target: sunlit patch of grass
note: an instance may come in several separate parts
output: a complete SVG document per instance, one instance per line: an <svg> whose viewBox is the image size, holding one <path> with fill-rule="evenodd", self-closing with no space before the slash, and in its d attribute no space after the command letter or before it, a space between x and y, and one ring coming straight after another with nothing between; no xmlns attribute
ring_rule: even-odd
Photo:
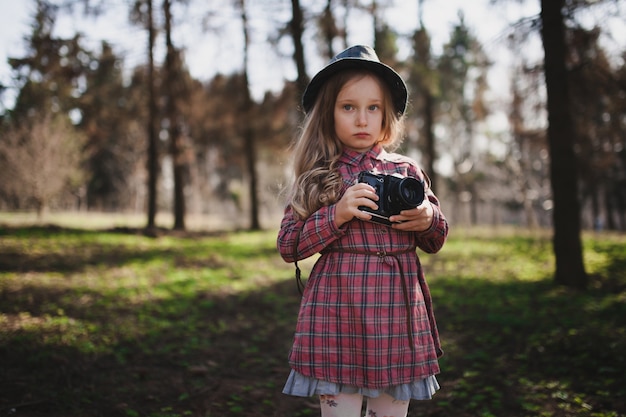
<svg viewBox="0 0 626 417"><path fill-rule="evenodd" d="M275 247L275 232L243 233L193 238L165 237L154 239L139 235L65 230L50 231L36 228L30 233L25 229L4 237L0 243L0 252L14 256L2 258L14 272L0 272L0 291L12 300L11 304L3 305L2 326L24 340L48 346L73 346L82 352L112 352L120 342L145 337L175 328L176 320L186 318L188 326L194 326L211 305L201 299L195 305L189 302L205 294L233 294L259 288L290 276L288 266L278 257Z"/></svg>
<svg viewBox="0 0 626 417"><path fill-rule="evenodd" d="M507 282L511 280L528 281L543 280L550 274L554 260L549 243L545 238L532 236L510 236L512 237L477 238L470 238L466 239L451 237L441 252L433 256L420 256L429 276L435 279L439 276L451 275L460 279L473 278L481 280L485 279L491 282Z"/></svg>
<svg viewBox="0 0 626 417"><path fill-rule="evenodd" d="M72 228L97 231L119 227L124 228L135 228L140 229L146 226L146 218L145 213L124 213L96 212L91 210L83 212L48 212L43 218L38 218L35 212L0 212L0 223L16 227L29 227L33 225L43 225L52 224L67 228ZM204 214L191 214L186 215L185 224L192 230L235 230L242 225L233 219L229 220L224 218L223 214L217 213L212 215ZM156 214L155 223L157 227L170 228L174 222L172 213L161 211ZM274 217L262 219L264 225L276 224L280 219Z"/></svg>

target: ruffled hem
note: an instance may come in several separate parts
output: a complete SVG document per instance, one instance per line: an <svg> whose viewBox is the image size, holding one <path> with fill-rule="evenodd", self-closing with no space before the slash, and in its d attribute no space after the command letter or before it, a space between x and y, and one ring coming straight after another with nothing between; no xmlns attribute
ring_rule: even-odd
<svg viewBox="0 0 626 417"><path fill-rule="evenodd" d="M316 395L336 395L340 393L352 394L357 393L370 398L375 398L385 393L400 401L407 401L411 399L420 400L429 400L440 387L434 375L428 377L424 379L415 381L411 383L403 384L380 389L374 389L364 388L348 385L329 382L310 377L305 376L292 369L282 392L288 395L304 397L308 397Z"/></svg>

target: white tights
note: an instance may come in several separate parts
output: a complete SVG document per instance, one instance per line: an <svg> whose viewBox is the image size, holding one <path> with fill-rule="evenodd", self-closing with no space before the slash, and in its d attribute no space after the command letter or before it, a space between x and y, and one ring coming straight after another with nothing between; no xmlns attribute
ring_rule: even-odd
<svg viewBox="0 0 626 417"><path fill-rule="evenodd" d="M359 393L355 394L320 395L321 417L360 417L363 400L363 396ZM365 417L406 417L408 412L409 401L402 401L396 400L388 394L382 394L376 398L367 398L367 404Z"/></svg>

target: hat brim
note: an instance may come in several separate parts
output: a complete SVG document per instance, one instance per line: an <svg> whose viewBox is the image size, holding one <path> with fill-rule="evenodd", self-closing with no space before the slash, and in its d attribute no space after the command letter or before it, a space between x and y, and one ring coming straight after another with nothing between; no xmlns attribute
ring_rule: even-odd
<svg viewBox="0 0 626 417"><path fill-rule="evenodd" d="M407 104L408 94L406 85L398 73L386 64L380 62L365 60L357 58L342 58L329 64L317 73L309 83L303 95L302 102L303 109L308 114L313 107L320 89L325 82L333 75L343 70L350 69L365 69L373 72L381 77L389 87L392 95L394 108L396 112L400 115L404 114Z"/></svg>

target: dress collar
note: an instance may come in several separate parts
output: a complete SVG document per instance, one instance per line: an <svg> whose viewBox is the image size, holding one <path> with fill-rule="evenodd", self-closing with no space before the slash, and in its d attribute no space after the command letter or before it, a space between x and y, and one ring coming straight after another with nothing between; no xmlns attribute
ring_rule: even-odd
<svg viewBox="0 0 626 417"><path fill-rule="evenodd" d="M380 144L376 144L369 150L363 153L348 149L344 149L342 154L338 160L350 165L356 166L361 165L364 160L366 159L383 160L386 152Z"/></svg>

